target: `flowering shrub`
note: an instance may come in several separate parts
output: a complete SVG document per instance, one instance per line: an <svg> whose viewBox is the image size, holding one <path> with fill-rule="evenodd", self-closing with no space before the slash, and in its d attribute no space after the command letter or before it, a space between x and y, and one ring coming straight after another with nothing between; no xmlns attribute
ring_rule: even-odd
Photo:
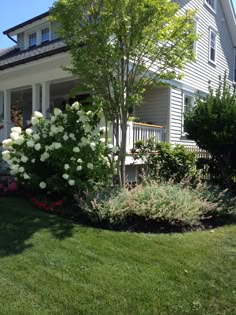
<svg viewBox="0 0 236 315"><path fill-rule="evenodd" d="M20 127L13 127L11 130L10 138L3 141L3 146L5 150L2 154L3 158L9 165L11 172L23 186L33 189L45 190L48 192L60 192L71 194L75 192L81 193L86 190L92 190L102 185L106 185L111 175L110 157L117 149L111 145L105 146L105 141L101 136L102 132L98 130L99 116L99 112L84 111L80 106L78 101L71 106L67 106L64 112L59 109L55 108L54 113L49 120L45 119L40 112L35 112L31 120L33 127L22 131Z"/></svg>

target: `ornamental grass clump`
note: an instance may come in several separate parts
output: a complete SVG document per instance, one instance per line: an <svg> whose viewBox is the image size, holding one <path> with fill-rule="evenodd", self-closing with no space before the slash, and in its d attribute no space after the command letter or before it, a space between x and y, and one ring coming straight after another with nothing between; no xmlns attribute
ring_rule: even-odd
<svg viewBox="0 0 236 315"><path fill-rule="evenodd" d="M93 190L107 184L111 176L111 162L112 155L117 149L111 145L107 146L98 127L100 113L97 111L92 112L83 110L78 102L66 107L65 111L55 108L54 113L49 120L44 118L41 113L35 111L31 121L34 128L29 128L23 131L20 127L13 127L11 130L10 138L3 141L3 146L5 150L2 154L3 158L8 164L12 174L23 187L36 191L46 191L52 193L57 193L72 194L76 191L79 195L88 190Z"/></svg>
<svg viewBox="0 0 236 315"><path fill-rule="evenodd" d="M209 200L208 196L204 196L201 189L194 189L180 184L166 183L153 182L140 185L131 190L125 188L115 193L98 195L82 205L84 211L89 218L93 221L103 223L108 226L128 227L131 225L143 225L149 222L152 226L153 223L162 226L176 226L180 227L189 226L199 226L203 220L211 218L211 214L218 206L217 200Z"/></svg>

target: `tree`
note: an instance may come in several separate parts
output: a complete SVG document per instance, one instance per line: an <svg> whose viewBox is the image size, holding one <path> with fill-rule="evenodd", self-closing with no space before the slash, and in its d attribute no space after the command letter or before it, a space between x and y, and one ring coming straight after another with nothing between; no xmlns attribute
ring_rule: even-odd
<svg viewBox="0 0 236 315"><path fill-rule="evenodd" d="M96 103L102 107L106 120L113 122L116 144L119 148L119 156L117 165L120 185L124 186L125 180L126 132L129 111L142 102L143 95L147 87L168 79L180 78L185 63L194 59L193 45L196 38L194 27L194 12L188 11L182 15L178 14L179 5L168 0L58 0L52 8L52 18L59 23L59 34L69 47L72 59L72 64L69 70L80 78L80 86L90 90Z"/></svg>
<svg viewBox="0 0 236 315"><path fill-rule="evenodd" d="M199 147L209 151L216 163L216 165L221 177L227 185L232 184L232 177L236 172L236 95L235 88L231 87L226 78L226 73L224 79L224 80L219 79L219 86L214 90L210 87L208 96L203 99L198 96L195 106L187 111L185 117L185 126L190 139L195 140Z"/></svg>

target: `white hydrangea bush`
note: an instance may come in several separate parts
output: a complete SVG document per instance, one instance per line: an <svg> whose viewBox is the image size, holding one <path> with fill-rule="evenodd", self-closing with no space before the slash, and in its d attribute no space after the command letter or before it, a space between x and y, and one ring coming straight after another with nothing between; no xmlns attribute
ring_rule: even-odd
<svg viewBox="0 0 236 315"><path fill-rule="evenodd" d="M75 102L72 106L66 106L65 112L55 107L54 113L49 120L44 118L40 112L35 112L31 120L33 127L23 131L20 127L13 127L11 130L10 138L3 141L4 150L2 154L3 159L8 163L11 172L21 184L32 189L46 190L49 192L61 192L65 193L82 192L88 190L92 190L101 186L107 185L112 176L111 157L116 153L117 148L110 145L106 146L102 137L102 132L98 130L99 116L99 112L86 111L81 108L79 103Z"/></svg>

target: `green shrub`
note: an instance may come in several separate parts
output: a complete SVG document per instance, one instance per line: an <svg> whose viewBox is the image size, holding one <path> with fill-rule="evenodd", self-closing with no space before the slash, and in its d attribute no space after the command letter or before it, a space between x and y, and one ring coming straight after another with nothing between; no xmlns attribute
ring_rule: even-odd
<svg viewBox="0 0 236 315"><path fill-rule="evenodd" d="M6 150L2 154L3 158L8 164L11 171L11 174L15 176L20 184L35 191L40 190L44 192L57 193L72 194L76 191L80 194L87 190L92 190L96 187L107 185L110 177L111 171L110 157L117 148L105 145L105 139L101 138L101 132L99 132L97 125L99 121L99 112L84 111L77 102L71 106L67 106L64 112L56 108L50 120L45 119L41 113L35 112L32 118L33 128L24 131L19 127L13 127L11 131L10 138L3 141L3 146Z"/></svg>
<svg viewBox="0 0 236 315"><path fill-rule="evenodd" d="M169 143L163 142L158 143L152 138L150 138L145 145L142 141L136 142L136 143L132 151L135 160L141 159L145 165L145 175L155 180L162 180L167 181L171 180L177 183L181 182L184 178L195 179L197 178L196 161L196 157L195 153L187 150L184 146L180 145L173 146Z"/></svg>
<svg viewBox="0 0 236 315"><path fill-rule="evenodd" d="M235 213L235 200L231 199L230 204L223 204L228 197L227 192L220 192L216 190L214 193L205 186L201 186L194 189L184 186L180 184L151 182L138 186L131 190L126 189L108 194L103 194L97 195L93 198L88 199L80 204L84 212L91 221L101 223L110 226L127 227L131 224L145 224L145 222L156 223L162 226L195 226L207 219L212 219L213 214L231 213Z"/></svg>

